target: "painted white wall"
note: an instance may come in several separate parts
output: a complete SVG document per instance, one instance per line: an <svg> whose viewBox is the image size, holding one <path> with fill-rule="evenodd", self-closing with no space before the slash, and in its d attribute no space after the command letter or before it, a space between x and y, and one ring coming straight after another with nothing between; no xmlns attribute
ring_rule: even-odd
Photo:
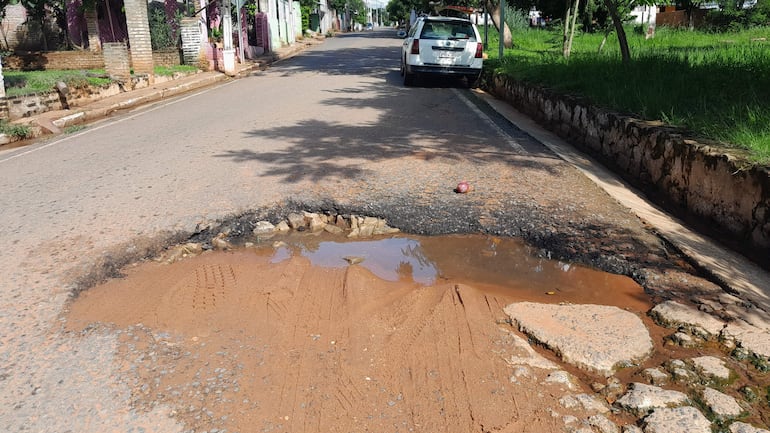
<svg viewBox="0 0 770 433"><path fill-rule="evenodd" d="M643 24L656 25L656 15L658 11L658 6L652 6L637 6L632 10L630 14L634 17L634 24Z"/></svg>

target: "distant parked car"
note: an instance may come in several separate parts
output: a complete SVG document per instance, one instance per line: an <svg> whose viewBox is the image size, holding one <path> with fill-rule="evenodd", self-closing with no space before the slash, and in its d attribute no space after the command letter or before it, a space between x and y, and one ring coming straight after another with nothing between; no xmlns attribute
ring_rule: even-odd
<svg viewBox="0 0 770 433"><path fill-rule="evenodd" d="M410 29L402 45L401 58L401 72L405 86L414 85L416 78L423 75L465 77L470 88L477 85L483 65L483 45L477 28L470 20L458 18L442 17L420 17Z"/></svg>
<svg viewBox="0 0 770 433"><path fill-rule="evenodd" d="M404 38L407 36L407 32L405 30L401 29L399 30L398 30L396 34L398 38Z"/></svg>
<svg viewBox="0 0 770 433"><path fill-rule="evenodd" d="M365 28L365 30L369 31L373 30L373 23L366 23Z"/></svg>

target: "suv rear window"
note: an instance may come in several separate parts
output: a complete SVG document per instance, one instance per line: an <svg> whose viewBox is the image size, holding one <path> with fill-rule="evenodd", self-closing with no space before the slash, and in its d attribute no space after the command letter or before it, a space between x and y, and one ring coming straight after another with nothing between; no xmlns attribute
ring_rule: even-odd
<svg viewBox="0 0 770 433"><path fill-rule="evenodd" d="M455 22L426 21L423 26L419 39L468 39L471 41L476 41L475 34L471 23Z"/></svg>

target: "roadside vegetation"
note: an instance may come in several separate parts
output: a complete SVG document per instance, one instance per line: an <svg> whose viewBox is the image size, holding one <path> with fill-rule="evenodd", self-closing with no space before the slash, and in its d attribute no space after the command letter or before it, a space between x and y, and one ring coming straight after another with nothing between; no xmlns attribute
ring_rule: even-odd
<svg viewBox="0 0 770 433"><path fill-rule="evenodd" d="M0 134L3 134L20 139L27 138L30 134L30 129L27 125L14 124L9 122L4 119L0 119Z"/></svg>
<svg viewBox="0 0 770 433"><path fill-rule="evenodd" d="M3 71L7 97L12 97L44 92L48 92L54 89L57 82L62 81L72 88L90 86L101 86L112 82L105 74L105 70L45 70L43 71ZM170 76L176 73L191 73L198 70L193 66L180 65L172 67L155 66L155 75Z"/></svg>
<svg viewBox="0 0 770 433"><path fill-rule="evenodd" d="M622 63L618 41L613 31L604 44L605 32L576 32L569 57L563 54L563 27L537 28L517 24L524 13L511 10L513 18L509 21L513 37L513 48L505 49L502 59L498 58L498 32L493 26L489 27L487 51L489 58L484 67L514 78L550 88L560 92L584 97L594 104L649 120L661 120L667 123L688 128L698 136L723 142L728 145L749 149L755 162L770 163L770 26L735 26L711 27L709 31L658 27L653 37L647 39L643 28L626 27L631 58L627 64Z"/></svg>

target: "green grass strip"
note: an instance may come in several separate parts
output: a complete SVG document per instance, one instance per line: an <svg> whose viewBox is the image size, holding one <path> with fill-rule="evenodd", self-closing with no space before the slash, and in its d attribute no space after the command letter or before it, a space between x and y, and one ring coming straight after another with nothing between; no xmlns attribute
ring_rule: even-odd
<svg viewBox="0 0 770 433"><path fill-rule="evenodd" d="M655 37L647 40L629 28L629 43L633 59L628 66L621 63L616 38L610 37L602 51L597 52L603 35L593 34L576 35L571 58L565 59L561 54L561 34L554 31L531 30L514 33L514 49L504 51L503 60L497 59L497 34L490 28L490 42L487 48L491 59L486 66L516 79L541 85L563 93L581 96L602 107L650 120L660 120L692 130L696 136L721 141L727 145L749 149L757 162L770 163L770 43L766 38L770 33L770 29L753 29L738 33L720 34L659 29Z"/></svg>

